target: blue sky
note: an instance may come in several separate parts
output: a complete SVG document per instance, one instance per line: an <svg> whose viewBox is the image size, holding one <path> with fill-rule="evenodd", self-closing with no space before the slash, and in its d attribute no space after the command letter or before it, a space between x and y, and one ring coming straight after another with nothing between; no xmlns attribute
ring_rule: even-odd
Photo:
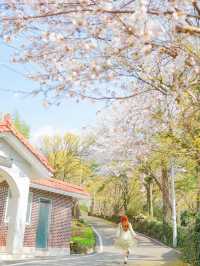
<svg viewBox="0 0 200 266"><path fill-rule="evenodd" d="M25 97L19 94L6 92L1 91L6 89L19 91L18 90L30 89L37 87L38 85L29 80L26 80L25 77L17 72L24 72L24 68L22 66L12 65L9 60L12 49L0 43L0 70L1 76L0 89L0 112L6 112L13 113L17 111L22 119L26 121L30 125L32 136L35 137L44 133L51 133L55 131L62 132L69 131L80 132L82 128L90 125L94 125L96 121L96 112L102 108L103 104L99 103L94 104L87 102L76 103L75 101L69 100L65 101L61 106L51 106L47 108L43 107L41 98L37 97Z"/></svg>

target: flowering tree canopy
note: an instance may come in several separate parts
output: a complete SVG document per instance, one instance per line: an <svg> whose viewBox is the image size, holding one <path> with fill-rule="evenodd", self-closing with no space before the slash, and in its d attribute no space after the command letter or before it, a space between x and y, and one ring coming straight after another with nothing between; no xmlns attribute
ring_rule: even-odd
<svg viewBox="0 0 200 266"><path fill-rule="evenodd" d="M160 93L172 92L173 73L177 71L182 74L181 66L187 67L187 74L186 83L192 75L188 71L192 65L192 71L199 74L199 56L197 46L200 34L199 22L200 18L200 7L197 0L188 1L170 0L163 1L153 0L121 0L117 1L105 0L52 1L44 0L25 0L21 1L12 0L8 1L1 1L0 8L1 35L5 42L16 47L12 61L32 65L32 72L27 74L28 78L38 81L40 85L39 89L31 92L35 95L43 93L48 103L60 103L64 98L73 97L78 100L87 98L94 100L128 99L154 89ZM170 79L168 74L170 70Z"/></svg>
<svg viewBox="0 0 200 266"><path fill-rule="evenodd" d="M125 101L119 105L115 103L110 107L101 112L98 117L98 125L92 131L95 140L94 144L90 146L90 153L93 159L97 161L100 166L100 170L101 174L106 174L119 175L125 172L128 173L138 165L140 159L148 156L152 145L152 137L160 128L159 124L151 117L160 105L157 101L158 98L155 97L155 93L150 92L142 96L141 95ZM160 100L162 102L161 97Z"/></svg>

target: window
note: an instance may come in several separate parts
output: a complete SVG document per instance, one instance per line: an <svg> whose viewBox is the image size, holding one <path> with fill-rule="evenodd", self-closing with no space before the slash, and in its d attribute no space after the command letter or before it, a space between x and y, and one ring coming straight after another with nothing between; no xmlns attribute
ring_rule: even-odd
<svg viewBox="0 0 200 266"><path fill-rule="evenodd" d="M10 211L11 207L11 203L10 205L11 197L12 197L10 189L8 189L8 193L6 201L5 212L5 222L8 223L9 221L10 214L11 210Z"/></svg>
<svg viewBox="0 0 200 266"><path fill-rule="evenodd" d="M12 195L10 189L8 191L7 201L6 199L5 219L5 222L8 223L10 218L10 214L12 210L11 209L11 201ZM30 192L28 198L28 202L26 216L26 224L29 225L31 224L31 220L32 208L32 202L33 194L34 193Z"/></svg>
<svg viewBox="0 0 200 266"><path fill-rule="evenodd" d="M28 203L27 207L26 220L26 224L29 225L31 224L31 220L32 210L32 205L33 193L31 192L29 192Z"/></svg>

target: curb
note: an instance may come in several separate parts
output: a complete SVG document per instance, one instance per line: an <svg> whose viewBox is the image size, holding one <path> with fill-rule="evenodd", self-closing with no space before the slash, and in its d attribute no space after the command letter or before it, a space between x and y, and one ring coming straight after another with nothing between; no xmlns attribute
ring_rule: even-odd
<svg viewBox="0 0 200 266"><path fill-rule="evenodd" d="M96 244L94 250L94 252L90 254L93 255L98 254L103 252L103 241L101 236L97 229L92 225L90 221L88 221L86 217L82 216L83 220L85 220L88 224L89 225L91 226L92 230L93 230L96 237L96 241L97 239ZM90 216L88 217L92 217L94 216ZM96 218L98 218L97 216Z"/></svg>
<svg viewBox="0 0 200 266"><path fill-rule="evenodd" d="M103 241L101 236L94 226L90 224L90 225L92 228L96 236L97 242L95 248L96 253L102 253L103 251Z"/></svg>

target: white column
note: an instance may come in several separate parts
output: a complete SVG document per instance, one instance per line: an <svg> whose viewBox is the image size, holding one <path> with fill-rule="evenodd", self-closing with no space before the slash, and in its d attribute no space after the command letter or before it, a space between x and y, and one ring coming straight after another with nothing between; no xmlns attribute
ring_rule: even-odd
<svg viewBox="0 0 200 266"><path fill-rule="evenodd" d="M30 182L29 178L25 177L14 177L15 182L18 190L18 193L12 192L15 191L11 189L12 196L11 199L10 203L11 211L8 226L8 230L7 247L8 253L13 254L21 254L23 251L24 234L25 230L26 222L26 214L28 201L29 187L29 182Z"/></svg>

